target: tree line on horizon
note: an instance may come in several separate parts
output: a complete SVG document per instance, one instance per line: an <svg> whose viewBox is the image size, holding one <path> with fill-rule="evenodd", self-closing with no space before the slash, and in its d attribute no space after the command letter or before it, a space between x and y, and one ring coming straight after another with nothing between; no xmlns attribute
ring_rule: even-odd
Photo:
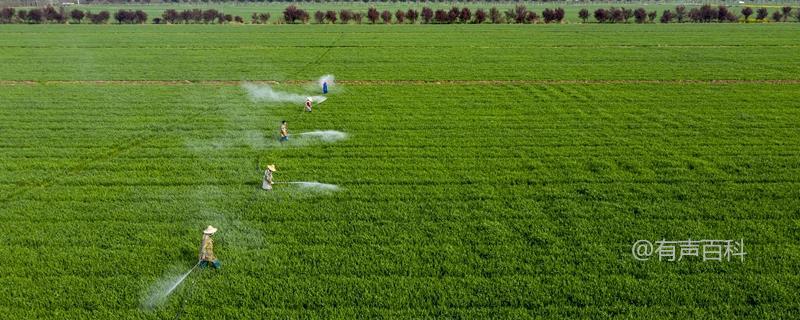
<svg viewBox="0 0 800 320"><path fill-rule="evenodd" d="M449 9L432 9L424 6L420 11L414 9L390 11L386 10L380 11L372 6L366 12L354 11L349 9L317 11L312 14L294 5L288 5L277 23L304 24L311 22L318 24L353 23L360 24L365 21L371 24L414 24L418 22L422 24L452 24L513 23L517 24L560 23L564 22L565 12L563 8L547 8L539 13L528 9L522 4L503 11L493 7L488 10L481 8L474 11L467 7L460 8L455 6ZM130 10L120 9L112 15L106 10L95 13L74 9L66 12L63 7L59 9L49 6L27 10L20 10L10 7L0 8L0 24L19 23L25 24L60 23L79 23L106 24L112 19L119 24L144 24L150 22L154 24L222 24L234 23L267 24L271 18L270 13L253 13L247 22L244 17L225 14L214 9L165 10L161 15L148 21L148 14L141 10ZM756 21L762 22L768 21L769 11L765 8L758 8L754 11L751 7L745 7L740 10L741 16L724 5L712 6L707 4L687 10L684 5L679 5L673 10L664 10L657 21L662 23L685 22L699 23L724 22L749 22L754 13ZM647 11L643 8L610 7L597 9L590 13L585 7L578 12L578 18L584 23L588 23L591 16L598 23L629 23L631 20L636 23L655 23L658 16L656 11ZM788 5L773 12L771 22L786 22L792 17L800 23L800 9L795 10Z"/></svg>
<svg viewBox="0 0 800 320"><path fill-rule="evenodd" d="M163 4L167 5L172 4L185 4L189 5L194 4L202 5L209 4L248 4L271 3L301 4L316 3L417 3L415 4L424 3L551 3L556 5L560 3L569 4L587 4L608 3L608 0L581 0L577 1L565 0L61 0L60 3L91 4L122 4L145 5ZM42 3L51 3L51 0L3 0L10 5L23 6L32 7L42 5ZM640 0L641 3L660 4L664 1L652 0Z"/></svg>

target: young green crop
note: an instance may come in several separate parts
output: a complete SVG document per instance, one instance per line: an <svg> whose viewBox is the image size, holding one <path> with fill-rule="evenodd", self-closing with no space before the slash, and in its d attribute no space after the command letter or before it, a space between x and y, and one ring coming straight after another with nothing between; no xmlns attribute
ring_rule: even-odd
<svg viewBox="0 0 800 320"><path fill-rule="evenodd" d="M181 309L183 318L357 317L566 318L619 316L636 318L793 317L800 285L796 222L800 205L800 107L792 41L796 26L715 26L624 29L608 26L550 26L532 31L505 26L465 39L454 37L462 28L347 28L337 41L305 29L206 29L202 26L177 26L161 33L133 27L125 37L105 28L70 34L64 26L11 26L0 30L0 56L12 72L0 73L0 238L2 261L0 311L8 319L51 318L171 318ZM630 246L637 240L745 239L745 263L635 261ZM280 89L295 91L333 67L341 90L307 115L299 105L253 103L240 86L239 80L281 80ZM201 230L210 223L220 228L214 247L223 269L192 274L167 303L151 311L141 308L142 296L169 270L189 268L196 260ZM315 130L336 130L348 133L347 140L283 146L270 142L282 120L287 120L293 133ZM316 181L340 185L338 192L311 192L281 184L271 193L262 192L255 162L277 164L276 181ZM521 38L516 49L499 48L511 38ZM45 64L44 56L78 58ZM596 36L615 29L619 35L600 41ZM484 54L472 53L476 43L487 43ZM741 79L724 83L683 79ZM742 49L726 45L731 39L746 44ZM130 80L230 80L226 81L117 81ZM565 40L563 32L587 32ZM119 52L140 52L147 56L124 56ZM418 42L418 51L400 49ZM41 36L38 42L16 33ZM699 38L707 38L707 45L695 47Z"/></svg>
<svg viewBox="0 0 800 320"><path fill-rule="evenodd" d="M538 27L534 30L508 25L484 26L467 25L444 28L437 26L394 27L390 26L298 26L284 25L267 28L256 26L233 26L225 27L198 25L174 26L121 26L114 28L97 28L93 26L27 26L11 25L0 28L0 53L5 58L0 80L223 80L235 82L245 80L310 80L331 72L341 79L354 80L641 80L795 79L800 70L794 58L796 35L800 29L799 24L747 25L648 25L635 27L615 25L551 25Z"/></svg>

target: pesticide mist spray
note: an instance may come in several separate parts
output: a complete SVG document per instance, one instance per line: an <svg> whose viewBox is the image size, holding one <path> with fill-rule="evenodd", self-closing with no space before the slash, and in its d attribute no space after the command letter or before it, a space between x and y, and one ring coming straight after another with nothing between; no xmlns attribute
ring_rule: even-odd
<svg viewBox="0 0 800 320"><path fill-rule="evenodd" d="M297 133L296 135L303 137L308 137L317 138L323 141L328 142L333 142L346 139L347 138L347 134L343 132L339 131L331 130L319 130L321 131L316 131Z"/></svg>
<svg viewBox="0 0 800 320"><path fill-rule="evenodd" d="M288 184L297 185L301 187L301 188L310 189L321 191L335 191L339 189L339 186L333 184L329 184L312 181L294 181L292 182L276 182L276 184Z"/></svg>
<svg viewBox="0 0 800 320"><path fill-rule="evenodd" d="M318 82L319 88L322 88L323 84L327 83L328 88L331 89L335 86L335 79L333 75L329 74L323 76L318 79Z"/></svg>
<svg viewBox="0 0 800 320"><path fill-rule="evenodd" d="M268 85L260 85L246 82L242 84L242 88L246 90L251 100L255 102L262 102L279 103L286 102L298 104L303 104L308 96L289 92L275 90L275 89ZM313 102L317 104L323 102L327 99L325 96L311 96Z"/></svg>
<svg viewBox="0 0 800 320"><path fill-rule="evenodd" d="M151 287L148 296L143 302L143 306L147 309L152 309L164 303L172 292L196 269L199 263L194 265L194 266L184 273L176 277L167 277L159 281Z"/></svg>
<svg viewBox="0 0 800 320"><path fill-rule="evenodd" d="M305 96L293 93L274 90L270 85L258 85L251 83L243 83L242 86L248 93L252 101L271 102L289 102L301 104L305 101Z"/></svg>

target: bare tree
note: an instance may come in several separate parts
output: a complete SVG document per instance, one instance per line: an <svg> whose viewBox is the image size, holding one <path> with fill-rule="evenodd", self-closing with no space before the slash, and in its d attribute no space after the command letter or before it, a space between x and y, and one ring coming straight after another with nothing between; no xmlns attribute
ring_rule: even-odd
<svg viewBox="0 0 800 320"><path fill-rule="evenodd" d="M213 23L215 19L217 19L219 13L217 10L213 9L209 9L202 12L202 18L203 22L207 24L209 23Z"/></svg>
<svg viewBox="0 0 800 320"><path fill-rule="evenodd" d="M321 24L324 23L325 15L323 12L318 10L318 11L315 12L314 17L315 21L317 24Z"/></svg>
<svg viewBox="0 0 800 320"><path fill-rule="evenodd" d="M384 10L381 14L381 18L385 24L390 24L391 22L392 14L388 10Z"/></svg>
<svg viewBox="0 0 800 320"><path fill-rule="evenodd" d="M479 24L481 24L485 22L487 17L487 14L485 10L483 9L478 9L477 11L476 9L474 23Z"/></svg>
<svg viewBox="0 0 800 320"><path fill-rule="evenodd" d="M337 20L337 15L336 11L331 10L327 10L325 14L325 19L329 22L335 24Z"/></svg>
<svg viewBox="0 0 800 320"><path fill-rule="evenodd" d="M422 22L426 24L430 23L432 20L434 16L434 13L432 9L428 7L423 7L421 15L422 17Z"/></svg>
<svg viewBox="0 0 800 320"><path fill-rule="evenodd" d="M162 20L168 23L172 24L176 23L179 18L179 16L178 12L174 9L166 9L162 14Z"/></svg>
<svg viewBox="0 0 800 320"><path fill-rule="evenodd" d="M368 9L367 14L367 19L373 24L377 23L377 22L380 18L380 14L376 8L372 7Z"/></svg>
<svg viewBox="0 0 800 320"><path fill-rule="evenodd" d="M74 9L70 12L70 16L76 23L80 24L81 22L85 17L85 13L82 11L78 9Z"/></svg>
<svg viewBox="0 0 800 320"><path fill-rule="evenodd" d="M782 11L774 11L772 15L772 20L776 22L779 22L783 20L783 16L781 12Z"/></svg>
<svg viewBox="0 0 800 320"><path fill-rule="evenodd" d="M528 12L527 8L523 5L517 5L513 10L514 15L514 19L516 23L525 23Z"/></svg>
<svg viewBox="0 0 800 320"><path fill-rule="evenodd" d="M728 16L729 12L728 8L724 5L719 5L717 9L717 20L720 22L722 22L726 20Z"/></svg>
<svg viewBox="0 0 800 320"><path fill-rule="evenodd" d="M763 8L758 8L756 14L757 15L756 18L758 21L763 21L768 15L768 11L767 9L762 7Z"/></svg>
<svg viewBox="0 0 800 320"><path fill-rule="evenodd" d="M458 7L453 6L448 12L447 15L447 23L453 23L457 22L459 15L460 17L460 12L461 12Z"/></svg>
<svg viewBox="0 0 800 320"><path fill-rule="evenodd" d="M285 22L290 23L295 23L299 20L301 22L306 22L308 18L308 13L303 10L298 8L294 5L290 5L285 9L283 13Z"/></svg>
<svg viewBox="0 0 800 320"><path fill-rule="evenodd" d="M472 19L472 13L470 9L466 7L465 7L461 9L461 10L458 18L460 23L469 23Z"/></svg>
<svg viewBox="0 0 800 320"><path fill-rule="evenodd" d="M416 10L412 9L408 9L408 10L406 13L406 17L409 21L412 24L416 23L419 17L419 12Z"/></svg>
<svg viewBox="0 0 800 320"><path fill-rule="evenodd" d="M748 22L749 16L750 16L754 13L753 12L752 8L748 7L744 7L741 11L741 14L744 16L745 22Z"/></svg>
<svg viewBox="0 0 800 320"><path fill-rule="evenodd" d="M0 23L12 23L13 18L15 17L15 9L10 7L5 7L1 9L0 10Z"/></svg>
<svg viewBox="0 0 800 320"><path fill-rule="evenodd" d="M600 8L595 10L593 15L595 19L597 22L602 23L606 22L608 19L608 12L606 9Z"/></svg>
<svg viewBox="0 0 800 320"><path fill-rule="evenodd" d="M633 15L633 11L632 9L624 8L623 6L620 10L622 11L623 19L624 22L628 24L629 20Z"/></svg>
<svg viewBox="0 0 800 320"><path fill-rule="evenodd" d="M787 18L791 16L792 9L793 8L789 6L785 6L781 8L783 15L783 20L784 22L788 19Z"/></svg>
<svg viewBox="0 0 800 320"><path fill-rule="evenodd" d="M678 23L683 23L686 15L686 10L685 6L681 5L680 5L676 7L675 17Z"/></svg>
<svg viewBox="0 0 800 320"><path fill-rule="evenodd" d="M403 24L405 21L405 11L401 10L397 10L395 13L395 17L398 24Z"/></svg>
<svg viewBox="0 0 800 320"><path fill-rule="evenodd" d="M353 13L352 11L347 9L344 9L339 12L339 14L340 20L342 24L348 24L353 18Z"/></svg>
<svg viewBox="0 0 800 320"><path fill-rule="evenodd" d="M652 11L647 14L649 22L654 23L656 19L657 15L657 13L656 11Z"/></svg>
<svg viewBox="0 0 800 320"><path fill-rule="evenodd" d="M581 19L583 23L586 23L588 18L589 18L589 12L586 8L582 8L579 12L578 15L580 19Z"/></svg>
<svg viewBox="0 0 800 320"><path fill-rule="evenodd" d="M640 7L633 11L634 18L636 23L641 24L646 22L647 18L647 14L645 10L645 9Z"/></svg>
<svg viewBox="0 0 800 320"><path fill-rule="evenodd" d="M493 24L497 24L501 23L502 20L502 16L500 12L496 7L492 7L489 11L489 21Z"/></svg>
<svg viewBox="0 0 800 320"><path fill-rule="evenodd" d="M259 23L264 24L266 24L271 17L271 15L268 11L267 13L261 13L258 15L258 19Z"/></svg>
<svg viewBox="0 0 800 320"><path fill-rule="evenodd" d="M669 10L664 10L660 19L660 22L666 24L672 22L673 18L673 13Z"/></svg>

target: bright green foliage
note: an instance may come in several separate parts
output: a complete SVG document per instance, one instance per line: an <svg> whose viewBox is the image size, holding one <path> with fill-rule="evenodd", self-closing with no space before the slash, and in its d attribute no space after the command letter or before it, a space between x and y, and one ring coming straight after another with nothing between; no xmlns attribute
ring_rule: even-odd
<svg viewBox="0 0 800 320"><path fill-rule="evenodd" d="M31 26L9 25L0 30L0 53L5 60L0 80L253 80L261 79L280 80L312 79L328 72L348 80L519 80L542 79L572 80L637 79L796 79L800 68L795 58L797 49L796 39L800 26L795 24L767 25L663 25L649 26L609 25L542 25L533 29L507 25L419 26L404 27L355 25L345 26L251 26L161 25L101 27L89 25L57 26Z"/></svg>
<svg viewBox="0 0 800 320"><path fill-rule="evenodd" d="M459 27L342 27L280 26L271 29L188 26L141 26L102 28L67 26L12 26L0 28L0 216L0 312L4 319L53 318L173 318L186 298L182 318L407 317L516 318L530 316L565 318L621 316L651 318L791 318L798 314L800 215L800 88L795 40L800 26L782 25L625 26ZM745 239L746 262L640 262L633 259L630 246L637 240L684 239ZM301 106L252 103L238 84L239 80L309 80L328 72L347 83L311 114L301 113ZM220 227L215 250L223 269L192 274L167 303L151 312L140 308L145 291L166 274L185 271L195 262L201 231L208 223ZM288 119L292 132L326 129L348 132L349 139L334 143L278 146L273 142L281 119ZM333 193L306 192L281 184L271 193L262 192L255 162L277 164L276 181L317 181L337 184L344 189ZM230 80L226 82L95 82L99 80ZM434 80L532 80L565 80L569 82L451 82ZM679 82L683 79L741 79L732 83ZM278 88L298 91L302 85L284 84ZM664 80L605 83L615 79Z"/></svg>

